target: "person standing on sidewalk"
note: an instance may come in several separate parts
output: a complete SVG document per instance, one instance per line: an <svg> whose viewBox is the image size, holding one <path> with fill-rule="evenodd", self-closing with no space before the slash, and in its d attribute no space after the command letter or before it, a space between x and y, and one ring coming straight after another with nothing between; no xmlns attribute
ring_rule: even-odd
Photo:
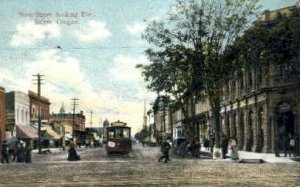
<svg viewBox="0 0 300 187"><path fill-rule="evenodd" d="M214 145L215 141L214 135L212 135L210 136L209 145L211 154L213 154Z"/></svg>
<svg viewBox="0 0 300 187"><path fill-rule="evenodd" d="M229 141L226 135L224 134L226 133L222 133L221 146L222 144L222 158L225 159L226 157L226 155L228 151L228 141Z"/></svg>
<svg viewBox="0 0 300 187"><path fill-rule="evenodd" d="M232 148L231 156L232 160L237 160L238 158L238 153L237 142L235 138L232 138L230 142L231 150Z"/></svg>
<svg viewBox="0 0 300 187"><path fill-rule="evenodd" d="M290 135L289 141L289 145L288 149L289 157L291 157L291 155L295 156L295 140L292 135L291 137Z"/></svg>
<svg viewBox="0 0 300 187"><path fill-rule="evenodd" d="M279 150L281 146L279 135L276 135L275 140L275 155L276 157L280 157Z"/></svg>
<svg viewBox="0 0 300 187"><path fill-rule="evenodd" d="M7 147L6 141L4 141L2 147L1 154L2 158L1 162L2 160L2 164L3 164L5 160L8 165L9 163L9 157Z"/></svg>
<svg viewBox="0 0 300 187"><path fill-rule="evenodd" d="M25 163L31 163L31 146L30 142L27 142L25 146Z"/></svg>

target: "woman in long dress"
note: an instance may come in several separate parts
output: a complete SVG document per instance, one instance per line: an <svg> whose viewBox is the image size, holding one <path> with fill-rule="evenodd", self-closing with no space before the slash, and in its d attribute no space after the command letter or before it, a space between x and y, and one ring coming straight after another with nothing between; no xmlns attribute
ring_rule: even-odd
<svg viewBox="0 0 300 187"><path fill-rule="evenodd" d="M232 160L237 160L238 158L238 153L237 142L235 138L232 138L230 144L232 150L231 155Z"/></svg>
<svg viewBox="0 0 300 187"><path fill-rule="evenodd" d="M75 144L73 140L71 140L69 147L69 152L68 159L69 161L73 161L80 160L80 156L76 154L78 153L76 152L75 148Z"/></svg>

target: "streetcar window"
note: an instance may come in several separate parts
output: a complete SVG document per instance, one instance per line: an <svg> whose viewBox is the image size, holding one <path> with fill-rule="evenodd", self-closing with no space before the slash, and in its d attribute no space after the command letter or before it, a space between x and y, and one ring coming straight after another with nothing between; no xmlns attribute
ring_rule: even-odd
<svg viewBox="0 0 300 187"><path fill-rule="evenodd" d="M123 129L119 128L117 129L115 129L116 134L116 138L123 138Z"/></svg>
<svg viewBox="0 0 300 187"><path fill-rule="evenodd" d="M110 129L108 134L109 138L114 138L114 130L112 129Z"/></svg>
<svg viewBox="0 0 300 187"><path fill-rule="evenodd" d="M129 131L130 133L129 129L123 129L123 136L126 138L130 138L130 134Z"/></svg>

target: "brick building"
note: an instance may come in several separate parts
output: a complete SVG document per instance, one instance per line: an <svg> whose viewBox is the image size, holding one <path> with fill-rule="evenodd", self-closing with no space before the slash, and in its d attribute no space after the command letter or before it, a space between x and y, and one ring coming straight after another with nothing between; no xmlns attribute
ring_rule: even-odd
<svg viewBox="0 0 300 187"><path fill-rule="evenodd" d="M31 91L28 91L28 93L30 104L30 122L32 125L36 125L38 122L38 108L40 105L40 110L41 120L42 124L47 124L49 123L50 115L50 104L49 99L46 98L42 96L38 97L38 94L35 93Z"/></svg>

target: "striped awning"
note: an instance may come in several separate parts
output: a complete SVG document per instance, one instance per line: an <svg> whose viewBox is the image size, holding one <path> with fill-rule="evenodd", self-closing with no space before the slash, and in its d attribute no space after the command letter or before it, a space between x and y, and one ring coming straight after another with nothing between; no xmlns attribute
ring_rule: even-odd
<svg viewBox="0 0 300 187"><path fill-rule="evenodd" d="M43 139L54 139L56 140L61 139L61 136L56 133L51 127L47 126L44 126L40 129L45 132L43 134L43 136L42 134Z"/></svg>
<svg viewBox="0 0 300 187"><path fill-rule="evenodd" d="M38 134L36 130L36 129L33 128L29 126L21 125L17 125L16 128L16 135L17 139L36 139L38 138Z"/></svg>

